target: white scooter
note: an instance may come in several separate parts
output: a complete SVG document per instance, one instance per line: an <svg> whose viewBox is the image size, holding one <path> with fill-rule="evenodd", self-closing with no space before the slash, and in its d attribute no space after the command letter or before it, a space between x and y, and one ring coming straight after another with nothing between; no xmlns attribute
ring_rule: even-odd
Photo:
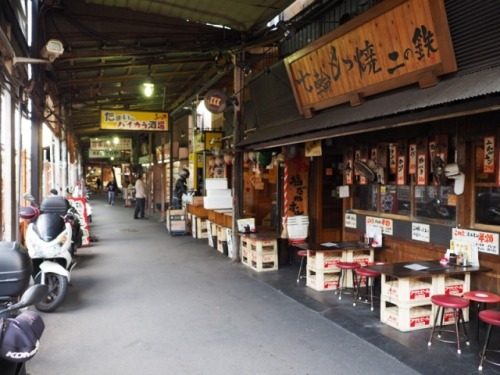
<svg viewBox="0 0 500 375"><path fill-rule="evenodd" d="M69 213L70 207L68 201L59 195L45 198L39 209L35 206L21 208L21 215L22 219L31 219L26 232L26 246L33 263L33 276L35 283L48 285L49 291L45 299L35 304L36 309L45 312L53 312L62 304L67 294L71 272L76 264L73 259L75 245L72 240L74 217ZM34 198L28 195L24 197L33 202Z"/></svg>

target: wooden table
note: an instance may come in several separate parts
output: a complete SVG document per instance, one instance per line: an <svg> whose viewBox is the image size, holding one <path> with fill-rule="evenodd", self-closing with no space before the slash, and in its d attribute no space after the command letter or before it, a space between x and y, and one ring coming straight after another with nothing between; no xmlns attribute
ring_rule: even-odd
<svg viewBox="0 0 500 375"><path fill-rule="evenodd" d="M307 268L306 285L318 291L332 290L336 290L338 285L340 269L335 266L339 261L350 262L359 262L363 267L374 261L374 248L360 242L336 242L334 246L327 246L328 243L304 244L295 245L295 247L307 250ZM352 275L348 272L346 283L346 287L353 287Z"/></svg>
<svg viewBox="0 0 500 375"><path fill-rule="evenodd" d="M382 322L402 331L407 331L431 327L433 323L434 307L431 302L431 295L436 294L452 294L461 295L470 290L470 276L472 272L486 271L487 269L475 266L462 267L442 264L437 260L407 262L367 266L368 269L381 273L381 295L380 314ZM450 324L454 322L451 314L445 314L444 322ZM464 319L468 321L468 309L464 313Z"/></svg>

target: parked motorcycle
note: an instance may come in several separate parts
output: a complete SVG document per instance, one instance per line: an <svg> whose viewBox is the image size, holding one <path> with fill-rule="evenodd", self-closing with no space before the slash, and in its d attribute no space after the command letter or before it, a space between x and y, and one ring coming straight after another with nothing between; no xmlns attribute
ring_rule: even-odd
<svg viewBox="0 0 500 375"><path fill-rule="evenodd" d="M35 283L48 285L49 291L47 295L42 301L35 304L37 309L44 312L53 312L62 304L67 294L71 272L76 264L73 258L77 247L81 246L82 235L78 220L69 203L64 197L58 196L47 197L38 208L34 202L34 198L28 194L24 197L32 203L32 207L22 207L21 212L22 219L30 219L26 234L26 246L33 262L33 276Z"/></svg>
<svg viewBox="0 0 500 375"><path fill-rule="evenodd" d="M39 341L44 329L43 319L34 311L22 311L20 310L40 301L46 296L48 289L46 285L34 285L28 288L32 272L32 262L26 249L16 242L0 242L0 375L26 375L26 367L25 362L32 358L38 351Z"/></svg>

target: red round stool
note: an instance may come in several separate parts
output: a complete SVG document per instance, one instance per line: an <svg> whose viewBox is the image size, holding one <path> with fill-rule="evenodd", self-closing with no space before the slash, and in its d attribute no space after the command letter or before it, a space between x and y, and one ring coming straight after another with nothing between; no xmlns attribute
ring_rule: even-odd
<svg viewBox="0 0 500 375"><path fill-rule="evenodd" d="M487 359L486 354L488 352L500 352L499 350L488 349L489 342L493 326L500 327L500 311L493 310L489 309L490 310L484 310L479 313L479 317L481 320L489 325L488 327L484 346L481 352L481 357L479 366L478 370L482 372L483 366L483 361L486 361L496 366L500 366L500 363Z"/></svg>
<svg viewBox="0 0 500 375"><path fill-rule="evenodd" d="M370 291L370 301L371 311L375 310L374 309L373 304L373 291L375 280L375 278L382 276L379 272L371 270L362 267L354 270L358 277L356 283L357 287L356 288L355 300L354 305L355 307L357 299L361 299L360 292L360 288L363 278L365 279L367 287L369 287ZM368 302L367 298L364 302Z"/></svg>
<svg viewBox="0 0 500 375"><path fill-rule="evenodd" d="M471 301L477 302L477 339L479 343L479 315L482 306L483 311L487 303L496 303L500 302L500 296L486 291L481 291L475 290L477 291L471 291L463 293L463 297Z"/></svg>
<svg viewBox="0 0 500 375"><path fill-rule="evenodd" d="M465 341L468 346L470 344L463 316L463 310L469 306L469 300L455 295L438 294L431 297L431 302L438 307L435 317L434 322L428 344L428 346L431 346L437 324L438 318L440 315L440 322L436 339L448 343L457 343L457 353L461 355L460 342ZM446 309L452 309L455 326L455 331L448 330L444 330L443 327L444 314ZM456 335L456 340L448 340L441 337L441 332L454 332ZM460 325L463 329L464 333L460 334Z"/></svg>
<svg viewBox="0 0 500 375"><path fill-rule="evenodd" d="M301 283L300 282L300 279L305 278L306 278L306 275L302 275L302 271L304 262L306 260L307 262L307 250L299 250L297 253L297 255L301 257L300 267L299 270L297 278L297 284Z"/></svg>
<svg viewBox="0 0 500 375"><path fill-rule="evenodd" d="M344 281L347 274L347 271L351 270L355 290L357 287L357 281L355 273L355 270L361 267L359 263L355 262L337 262L335 266L341 270L339 276L338 281L338 285L335 294L339 293L339 301L342 297L342 292L344 288ZM353 305L355 306L356 300Z"/></svg>

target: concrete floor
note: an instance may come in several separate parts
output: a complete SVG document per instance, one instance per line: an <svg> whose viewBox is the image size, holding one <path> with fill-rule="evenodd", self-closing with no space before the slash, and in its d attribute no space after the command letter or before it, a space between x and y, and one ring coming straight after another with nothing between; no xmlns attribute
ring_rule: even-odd
<svg viewBox="0 0 500 375"><path fill-rule="evenodd" d="M475 340L458 355L454 345L435 342L431 348L427 347L429 329L404 333L380 323L378 308L372 313L367 305L352 306L352 296L346 296L340 302L333 292L318 292L296 282L298 265L282 265L278 271L256 272L229 259L208 245L207 241L186 236L169 236L164 222L153 220L133 220L133 209L124 207L120 198L114 206L107 206L104 195L92 199L94 215L90 234L99 240L78 251L78 264L72 274L71 287L65 303L56 312L42 314L46 325L39 353L27 364L30 375L229 374L365 374L478 374L478 345ZM486 364L483 374L498 374L500 369ZM476 333L472 319L470 330Z"/></svg>

